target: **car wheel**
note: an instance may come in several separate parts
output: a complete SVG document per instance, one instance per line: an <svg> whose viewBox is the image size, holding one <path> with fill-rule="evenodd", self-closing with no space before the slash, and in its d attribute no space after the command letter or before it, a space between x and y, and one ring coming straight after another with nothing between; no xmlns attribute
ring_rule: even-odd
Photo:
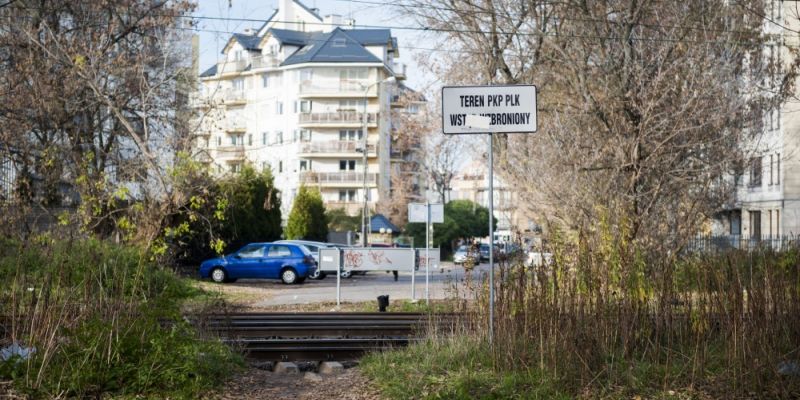
<svg viewBox="0 0 800 400"><path fill-rule="evenodd" d="M324 276L322 272L318 267L317 269L315 269L313 273L308 276L311 279L315 280L322 279Z"/></svg>
<svg viewBox="0 0 800 400"><path fill-rule="evenodd" d="M341 271L340 273L340 277L346 279L351 277L352 275L352 271L347 270L345 271Z"/></svg>
<svg viewBox="0 0 800 400"><path fill-rule="evenodd" d="M223 268L217 267L213 269L212 270L210 274L212 280L217 283L224 283L228 281L228 279L227 274Z"/></svg>
<svg viewBox="0 0 800 400"><path fill-rule="evenodd" d="M284 284L294 284L299 279L295 270L291 268L287 268L281 272L281 279Z"/></svg>

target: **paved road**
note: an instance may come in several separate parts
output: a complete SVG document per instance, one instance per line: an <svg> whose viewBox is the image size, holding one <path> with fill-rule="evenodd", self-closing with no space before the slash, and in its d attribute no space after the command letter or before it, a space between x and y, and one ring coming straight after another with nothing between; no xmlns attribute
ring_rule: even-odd
<svg viewBox="0 0 800 400"><path fill-rule="evenodd" d="M265 299L252 304L255 307L267 307L276 305L305 304L336 301L336 276L328 275L324 280L307 280L302 285L284 285L277 281L253 280L245 279L232 285L264 290ZM376 296L388 294L391 300L412 299L411 273L399 273L399 281L394 281L394 274L378 271L369 272L365 275L356 275L348 279L341 279L341 302L359 302L376 300ZM455 288L462 289L465 272L462 267L453 266L452 263L442 263L440 269L432 270L430 276L429 294L431 299L442 299L451 296ZM425 270L420 270L416 276L416 299L425 299ZM483 264L474 270L472 275L484 273L488 268L488 264Z"/></svg>

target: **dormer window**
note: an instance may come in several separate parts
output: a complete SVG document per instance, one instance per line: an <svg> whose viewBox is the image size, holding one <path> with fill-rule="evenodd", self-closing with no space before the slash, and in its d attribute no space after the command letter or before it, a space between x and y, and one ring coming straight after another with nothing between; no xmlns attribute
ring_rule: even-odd
<svg viewBox="0 0 800 400"><path fill-rule="evenodd" d="M234 59L235 61L239 61L244 59L243 54L244 53L240 50L236 50L234 53Z"/></svg>
<svg viewBox="0 0 800 400"><path fill-rule="evenodd" d="M346 45L346 39L344 38L335 38L333 41L333 47L345 47Z"/></svg>

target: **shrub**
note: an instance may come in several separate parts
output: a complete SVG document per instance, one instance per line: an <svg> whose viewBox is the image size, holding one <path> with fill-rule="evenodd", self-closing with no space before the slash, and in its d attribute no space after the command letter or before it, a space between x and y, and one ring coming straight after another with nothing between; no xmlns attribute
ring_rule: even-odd
<svg viewBox="0 0 800 400"><path fill-rule="evenodd" d="M41 238L37 243L0 242L0 280L9 283L0 290L0 315L10 316L9 327L2 342L16 341L25 346L36 347L36 352L26 361L0 363L0 378L12 378L16 389L33 397L99 397L106 393L118 395L152 395L178 397L195 397L227 375L238 363L238 357L219 341L201 339L180 316L180 302L196 293L190 286L171 272L150 264L148 254L131 247L118 246L95 240L59 242Z"/></svg>
<svg viewBox="0 0 800 400"><path fill-rule="evenodd" d="M285 235L287 239L301 239L323 241L327 241L328 227L327 218L321 196L318 190L308 188L301 185L295 198L286 226Z"/></svg>

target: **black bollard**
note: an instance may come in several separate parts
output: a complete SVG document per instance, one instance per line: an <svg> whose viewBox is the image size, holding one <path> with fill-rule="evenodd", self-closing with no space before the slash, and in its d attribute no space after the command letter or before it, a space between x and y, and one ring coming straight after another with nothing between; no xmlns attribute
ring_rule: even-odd
<svg viewBox="0 0 800 400"><path fill-rule="evenodd" d="M389 295L382 295L377 297L379 309L379 312L386 312L386 310L389 304Z"/></svg>

